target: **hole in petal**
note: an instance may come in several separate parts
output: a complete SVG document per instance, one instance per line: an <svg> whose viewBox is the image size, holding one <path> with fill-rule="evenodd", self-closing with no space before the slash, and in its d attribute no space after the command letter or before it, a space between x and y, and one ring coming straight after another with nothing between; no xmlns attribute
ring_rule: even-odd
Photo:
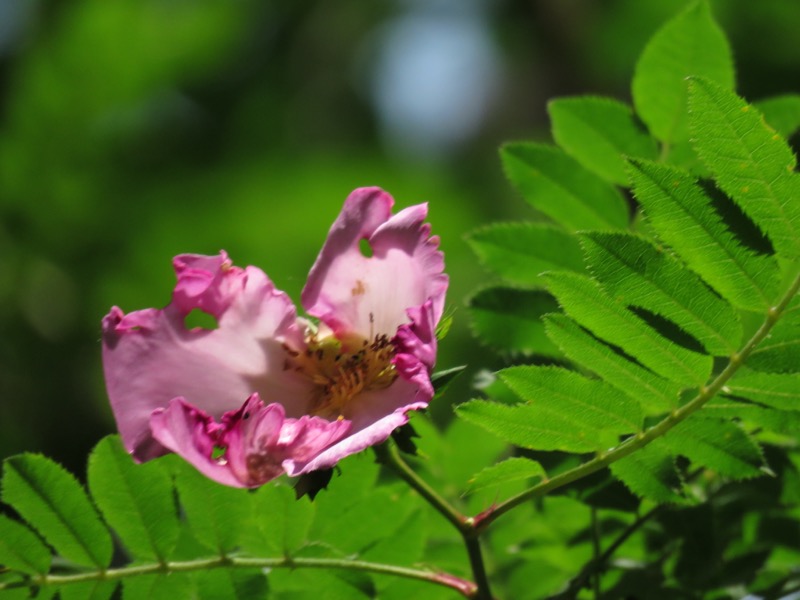
<svg viewBox="0 0 800 600"><path fill-rule="evenodd" d="M359 248L362 256L369 258L373 256L373 250L369 242L366 238L362 238L359 242Z"/></svg>
<svg viewBox="0 0 800 600"><path fill-rule="evenodd" d="M189 330L198 329L212 330L218 328L218 322L214 316L201 310L201 309L196 308L184 317L184 327Z"/></svg>

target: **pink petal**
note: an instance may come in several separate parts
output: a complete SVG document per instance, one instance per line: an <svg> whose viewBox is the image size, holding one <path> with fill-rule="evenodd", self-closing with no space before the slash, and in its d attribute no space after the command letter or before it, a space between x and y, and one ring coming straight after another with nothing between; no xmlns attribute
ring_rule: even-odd
<svg viewBox="0 0 800 600"><path fill-rule="evenodd" d="M160 408L154 411L150 419L150 424L154 438L164 447L178 454L203 474L213 480L226 485L237 487L246 487L227 466L213 459L212 454L217 441L219 427L208 414L192 406L182 398L176 398L170 402L166 408Z"/></svg>
<svg viewBox="0 0 800 600"><path fill-rule="evenodd" d="M408 321L406 310L431 300L435 323L441 316L448 279L443 273L444 263L442 253L438 251L438 238L430 235L430 227L424 221L427 216L427 205L421 204L407 208L395 215L390 214L394 201L390 195L378 188L359 188L349 195L311 271L302 295L302 302L308 313L319 318L341 337L355 333L368 340L378 333L393 336L400 325ZM363 256L358 243L367 239L374 254L370 257Z"/></svg>
<svg viewBox="0 0 800 600"><path fill-rule="evenodd" d="M255 391L264 397L280 400L291 417L307 413L311 384L290 371L284 371L285 352L280 344L286 343L295 348L303 348L303 329L298 323L294 306L285 294L277 290L263 272L253 267L243 269L231 266L224 252L219 257L201 257L186 255L176 258L175 264L178 280L172 302L163 310L148 309L125 315L115 306L103 320L103 359L106 384L112 407L125 446L139 460L147 460L165 452L163 446L155 442L150 431L150 415L155 409L165 407L173 398L182 397L193 406L217 418L227 411L235 410ZM202 308L217 317L218 329L186 329L183 318L194 308Z"/></svg>
<svg viewBox="0 0 800 600"><path fill-rule="evenodd" d="M434 392L430 379L430 373L435 363L437 348L434 317L432 302L428 301L421 306L408 309L408 313L411 323L400 326L395 337L396 352L393 362L399 375L406 380L417 384L427 402L431 399Z"/></svg>

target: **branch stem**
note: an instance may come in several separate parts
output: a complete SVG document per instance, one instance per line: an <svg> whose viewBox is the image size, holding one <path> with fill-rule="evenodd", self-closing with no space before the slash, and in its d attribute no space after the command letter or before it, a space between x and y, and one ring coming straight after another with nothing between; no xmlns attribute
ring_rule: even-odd
<svg viewBox="0 0 800 600"><path fill-rule="evenodd" d="M545 480L475 517L475 526L482 530L495 520L515 507L527 501L544 495L598 471L638 450L666 433L676 425L701 408L716 395L739 369L758 344L768 335L800 288L800 273L777 304L769 309L761 326L738 352L732 355L724 369L707 385L702 387L694 398L649 429L627 439L615 448L555 477Z"/></svg>

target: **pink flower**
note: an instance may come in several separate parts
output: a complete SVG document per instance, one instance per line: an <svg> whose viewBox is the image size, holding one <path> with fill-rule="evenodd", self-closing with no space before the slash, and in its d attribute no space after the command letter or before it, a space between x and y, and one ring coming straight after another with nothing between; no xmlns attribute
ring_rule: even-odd
<svg viewBox="0 0 800 600"><path fill-rule="evenodd" d="M210 478L234 487L256 487L284 473L293 476L333 466L341 459L387 439L393 430L408 421L407 412L425 407L434 394L429 376L436 357L435 328L441 316L448 282L436 235L431 237L424 203L392 214L393 198L379 188L360 188L349 195L309 275L301 300L307 313L320 321L318 327L297 316L294 305L257 267L236 268L222 251L219 256L181 255L172 260L178 279L169 305L162 310L146 309L126 314L115 306L103 320L103 362L108 395L124 444L137 460L145 461L172 450ZM187 328L183 320L196 308L217 318L216 329ZM359 244L367 239L373 256L363 256Z"/></svg>

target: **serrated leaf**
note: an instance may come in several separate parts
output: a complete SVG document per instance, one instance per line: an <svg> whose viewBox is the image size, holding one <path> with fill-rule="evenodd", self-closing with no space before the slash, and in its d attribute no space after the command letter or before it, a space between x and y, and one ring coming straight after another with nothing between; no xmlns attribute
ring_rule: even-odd
<svg viewBox="0 0 800 600"><path fill-rule="evenodd" d="M692 176L675 168L648 162L630 162L635 197L642 206L650 224L657 233L687 264L722 296L737 307L749 310L763 310L770 306L777 293L779 274L778 265L772 257L759 255L740 244L730 232L712 206L710 198L697 186Z"/></svg>
<svg viewBox="0 0 800 600"><path fill-rule="evenodd" d="M557 367L518 366L501 370L498 375L519 397L528 402L532 413L551 413L555 415L566 415L576 428L593 432L599 437L606 432L614 435L608 436L614 446L618 435L640 431L642 423L642 412L638 403L606 382L586 378L572 371Z"/></svg>
<svg viewBox="0 0 800 600"><path fill-rule="evenodd" d="M316 509L315 504L304 498L296 499L293 490L287 485L273 483L263 486L253 493L253 518L242 544L248 552L255 555L274 556L291 556L307 543L309 530L313 522Z"/></svg>
<svg viewBox="0 0 800 600"><path fill-rule="evenodd" d="M536 461L523 457L511 457L499 463L483 469L472 477L468 483L468 492L472 492L512 481L525 480L535 478L544 479L546 475L544 468Z"/></svg>
<svg viewBox="0 0 800 600"><path fill-rule="evenodd" d="M579 163L557 148L541 144L529 143L512 143L501 147L501 157L507 176L529 204L569 230L592 229L621 229L627 227L629 220L629 211L624 199L616 188L582 167Z"/></svg>
<svg viewBox="0 0 800 600"><path fill-rule="evenodd" d="M547 293L539 290L530 291L499 287L492 287L481 290L468 300L472 328L477 337L489 346L504 353L558 357L560 353L545 335L541 318L544 314L558 310L557 302Z"/></svg>
<svg viewBox="0 0 800 600"><path fill-rule="evenodd" d="M706 79L693 77L689 85L690 123L696 149L702 161L713 173L718 184L771 239L778 254L791 258L800 257L800 203L796 202L800 194L800 177L794 173L796 158L785 140L765 123L759 112L733 93Z"/></svg>
<svg viewBox="0 0 800 600"><path fill-rule="evenodd" d="M712 369L712 358L683 348L669 341L626 308L610 298L597 282L589 278L565 272L547 274L548 288L556 297L566 313L597 336L619 347L655 373L672 381L690 385L699 385L706 381Z"/></svg>
<svg viewBox="0 0 800 600"><path fill-rule="evenodd" d="M78 564L106 568L110 562L112 553L112 543L110 535L82 487L72 474L56 463L40 455L22 454L5 460L2 484L2 499L16 510L63 557Z"/></svg>
<svg viewBox="0 0 800 600"><path fill-rule="evenodd" d="M657 443L652 443L611 464L610 469L614 476L621 480L635 495L660 503L669 503L686 504L688 500L683 493L683 482L675 467L674 458L666 448Z"/></svg>
<svg viewBox="0 0 800 600"><path fill-rule="evenodd" d="M581 366L593 372L618 389L639 401L646 415L656 415L669 411L676 406L681 386L657 375L621 354L591 335L571 319L562 314L549 314L544 317L545 327L547 335L564 353L570 359Z"/></svg>
<svg viewBox="0 0 800 600"><path fill-rule="evenodd" d="M632 84L632 92L635 110L656 137L667 143L688 139L686 78L690 76L703 76L716 81L726 88L734 88L734 68L730 49L724 34L713 19L707 1L693 2L689 7L661 27L649 41L637 63Z"/></svg>
<svg viewBox="0 0 800 600"><path fill-rule="evenodd" d="M704 406L703 414L713 418L728 419L738 419L754 426L794 437L800 429L800 411L789 411L777 410L746 402L740 401L726 397L716 397Z"/></svg>
<svg viewBox="0 0 800 600"><path fill-rule="evenodd" d="M458 406L456 410L457 415L467 421L483 428L508 443L535 450L560 450L568 452L591 452L599 449L604 445L596 437L592 431L578 429L571 421L568 415L561 416L550 413L541 413L527 404L508 405L484 400L472 400Z"/></svg>
<svg viewBox="0 0 800 600"><path fill-rule="evenodd" d="M552 123L552 131L555 141L586 168L611 182L621 185L627 185L628 179L623 156L636 157L656 160L658 151L655 141L634 118L631 107L610 98L584 96L552 100L547 106Z"/></svg>
<svg viewBox="0 0 800 600"><path fill-rule="evenodd" d="M692 416L672 428L662 439L672 452L687 457L695 464L704 466L722 475L736 479L742 479L763 475L764 460L759 447L738 425L730 421Z"/></svg>
<svg viewBox="0 0 800 600"><path fill-rule="evenodd" d="M268 581L264 573L257 569L250 570L234 569L222 569L200 571L194 574L194 578L197 591L197 597L201 600L215 600L219 599L234 600L248 600L268 597Z"/></svg>
<svg viewBox="0 0 800 600"><path fill-rule="evenodd" d="M29 574L45 574L50 570L51 552L36 535L22 524L12 520L4 515L0 514L0 564L10 569Z"/></svg>
<svg viewBox="0 0 800 600"><path fill-rule="evenodd" d="M766 122L781 135L788 138L800 128L800 95L796 94L787 94L761 100L754 103L758 111L763 115Z"/></svg>
<svg viewBox="0 0 800 600"><path fill-rule="evenodd" d="M118 436L108 436L98 443L90 456L87 476L91 493L106 520L115 530L134 557L141 560L166 561L177 542L179 529L172 489L171 479L158 460L136 465L123 447Z"/></svg>
<svg viewBox="0 0 800 600"><path fill-rule="evenodd" d="M759 371L778 373L797 373L800 369L800 311L796 308L791 312L784 313L783 317L772 329L767 338L760 343L750 355L746 362L747 366Z"/></svg>
<svg viewBox="0 0 800 600"><path fill-rule="evenodd" d="M712 293L699 277L682 266L680 262L640 237L622 233L589 232L583 236L583 245L589 269L611 295L620 299L626 304L644 308L671 320L699 341L708 353L719 356L730 354L736 350L741 340L742 330L738 316L731 306Z"/></svg>
<svg viewBox="0 0 800 600"><path fill-rule="evenodd" d="M582 255L576 238L559 229L540 223L502 223L487 226L471 233L466 239L485 267L512 283L528 286L541 284L539 276L542 272L550 270L569 270L584 271Z"/></svg>
<svg viewBox="0 0 800 600"><path fill-rule="evenodd" d="M172 461L175 471L175 482L181 504L192 529L193 534L199 542L221 555L229 553L240 545L243 532L250 524L249 520L252 513L252 500L248 490L224 486L207 478L181 459Z"/></svg>
<svg viewBox="0 0 800 600"><path fill-rule="evenodd" d="M767 373L745 369L740 369L728 383L722 391L738 397L742 397L770 407L786 411L800 411L800 373Z"/></svg>

